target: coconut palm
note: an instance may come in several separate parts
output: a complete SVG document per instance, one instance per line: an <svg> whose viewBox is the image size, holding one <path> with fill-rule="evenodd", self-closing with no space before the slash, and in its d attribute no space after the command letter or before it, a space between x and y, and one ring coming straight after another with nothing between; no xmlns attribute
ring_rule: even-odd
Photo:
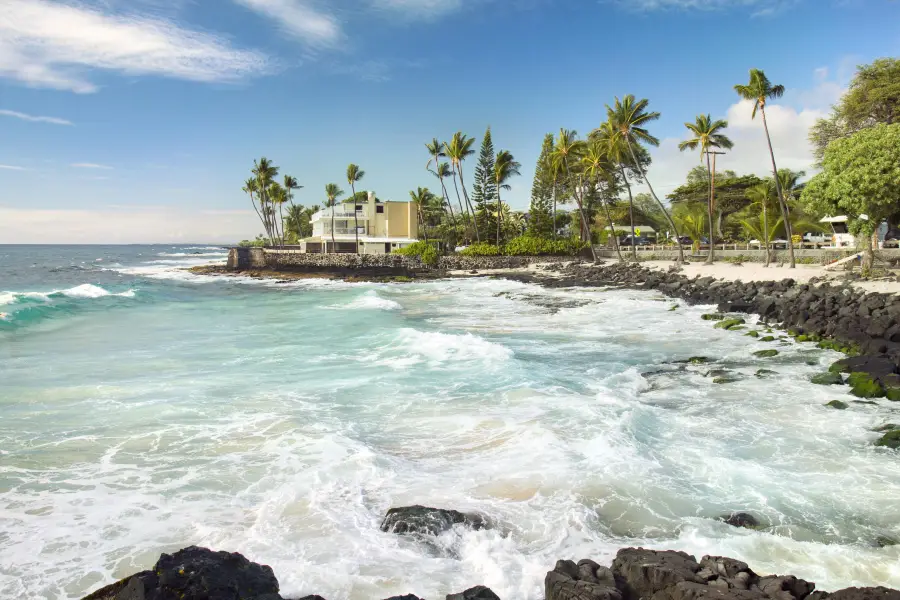
<svg viewBox="0 0 900 600"><path fill-rule="evenodd" d="M334 233L335 231L335 210L337 202L337 199L345 193L339 186L337 183L328 183L325 187L325 191L327 199L325 205L331 208L331 225L332 251L336 253L336 245Z"/></svg>
<svg viewBox="0 0 900 600"><path fill-rule="evenodd" d="M274 235L278 245L283 246L284 233L283 232L283 222L281 219L283 204L287 202L287 197L286 190L277 182L272 182L267 191L267 196L269 201ZM279 230L279 220L281 223L281 230Z"/></svg>
<svg viewBox="0 0 900 600"><path fill-rule="evenodd" d="M769 201L775 201L775 191L771 180L769 180L747 189L746 194L747 199L751 201L752 206L760 206L760 224L759 231L753 235L764 244L765 256L764 266L768 267L770 263L770 245L771 241L769 229L768 208ZM774 229L771 234L774 236ZM783 222L782 218L779 222ZM754 227L756 225L751 222Z"/></svg>
<svg viewBox="0 0 900 600"><path fill-rule="evenodd" d="M769 263L770 247L778 229L783 225L783 220L779 217L774 223L770 223L768 215L760 213L755 221L750 219L740 221L740 223L746 233L753 238L761 241L766 246L766 267Z"/></svg>
<svg viewBox="0 0 900 600"><path fill-rule="evenodd" d="M451 162L451 166L455 175L458 176L460 185L465 199L467 210L469 211L476 237L476 241L480 242L480 236L475 218L475 213L467 193L466 189L461 165L464 160L476 152L471 148L476 140L458 131L452 137L450 142L444 142L444 148L447 156ZM457 195L459 195L459 188L456 188ZM456 187L456 180L454 177L454 184Z"/></svg>
<svg viewBox="0 0 900 600"><path fill-rule="evenodd" d="M364 177L365 173L358 165L351 163L347 168L346 174L349 185L350 184L354 203L353 208L355 226L356 248L356 253L359 254L358 216L355 205L356 200L355 183L360 181Z"/></svg>
<svg viewBox="0 0 900 600"><path fill-rule="evenodd" d="M645 125L661 117L659 112L647 112L649 101L646 99L636 100L634 95L629 94L620 99L616 97L614 107L607 106L607 116L617 134L622 140L632 159L632 164L646 183L653 198L659 206L673 230L677 241L679 236L677 227L669 212L658 198L637 157L634 146L644 143L654 146L659 146L659 140L650 134ZM684 255L682 246L678 241L679 262L684 263Z"/></svg>
<svg viewBox="0 0 900 600"><path fill-rule="evenodd" d="M296 178L289 175L284 175L282 187L284 188L286 199L293 207L293 190L301 189L304 186L300 186ZM280 212L280 219L282 223L282 246L284 246L284 217Z"/></svg>
<svg viewBox="0 0 900 600"><path fill-rule="evenodd" d="M257 206L255 195L257 195L259 190L258 182L256 178L248 178L241 190L248 194L251 200L251 203L255 211L264 227L264 229L268 234L268 228L267 223Z"/></svg>
<svg viewBox="0 0 900 600"><path fill-rule="evenodd" d="M435 138L431 142L426 143L426 147L431 157L426 165L426 169L438 178L440 182L442 191L442 197L448 207L454 230L456 229L456 220L446 187L443 178L452 176L452 172L448 163L444 162L440 162L440 158L445 157L444 145ZM431 167L433 161L434 168Z"/></svg>
<svg viewBox="0 0 900 600"><path fill-rule="evenodd" d="M510 190L511 186L507 182L514 176L521 175L520 171L521 165L508 150L501 150L496 156L493 175L495 183L497 187L497 246L501 246L501 234L502 202L500 196L500 190Z"/></svg>
<svg viewBox="0 0 900 600"><path fill-rule="evenodd" d="M626 141L620 137L618 131L613 123L608 120L591 133L590 137L597 140L606 147L606 152L613 163L617 165L620 174L626 188L629 200L629 218L632 241L636 239L634 217L634 202L632 189L624 166L631 161L630 154L626 148ZM631 243L632 260L637 261L636 244ZM617 252L619 252L617 238L615 238Z"/></svg>
<svg viewBox="0 0 900 600"><path fill-rule="evenodd" d="M416 191L410 191L409 193L412 203L416 206L417 219L421 225L425 242L428 242L426 217L425 216L426 210L433 206L437 198L428 188L418 187Z"/></svg>
<svg viewBox="0 0 900 600"><path fill-rule="evenodd" d="M264 216L266 231L270 239L270 244L275 245L275 235L274 231L275 227L273 206L270 201L269 194L270 187L277 177L279 170L269 159L262 157L258 160L255 160L252 172L257 181L257 186L258 200L260 204L260 210Z"/></svg>
<svg viewBox="0 0 900 600"><path fill-rule="evenodd" d="M591 250L594 261L598 260L592 243L590 229L584 212L581 192L581 185L573 185L570 162L574 164L580 160L586 146L585 142L577 139L577 132L561 128L553 149L551 153L551 161L565 177L570 186L574 187L574 196L578 205L582 227L582 239L586 238Z"/></svg>
<svg viewBox="0 0 900 600"><path fill-rule="evenodd" d="M614 167L609 159L608 146L599 140L595 140L587 148L581 159L581 168L588 180L594 185L601 181L610 182L614 177ZM614 247L620 262L624 261L620 249L607 202L603 202L611 237L614 243Z"/></svg>
<svg viewBox="0 0 900 600"><path fill-rule="evenodd" d="M714 224L715 170L710 161L710 150L716 148L731 149L734 143L725 135L721 132L729 126L726 120L714 120L708 115L698 115L694 123L685 122L685 126L690 132L693 137L680 143L678 147L680 151L700 149L700 156L701 164L705 155L710 179L708 205L709 235L710 246L706 264L712 264L714 260L714 233L713 228Z"/></svg>
<svg viewBox="0 0 900 600"><path fill-rule="evenodd" d="M785 89L783 85L772 85L762 70L756 69L751 69L749 83L745 85L741 84L735 85L734 89L740 97L753 103L751 118L755 119L757 112L761 114L771 159L775 188L786 232L788 244L790 267L794 269L796 265L793 248L792 232L787 204L783 194L779 178L770 135L768 129L765 108L767 100L781 97L784 93Z"/></svg>

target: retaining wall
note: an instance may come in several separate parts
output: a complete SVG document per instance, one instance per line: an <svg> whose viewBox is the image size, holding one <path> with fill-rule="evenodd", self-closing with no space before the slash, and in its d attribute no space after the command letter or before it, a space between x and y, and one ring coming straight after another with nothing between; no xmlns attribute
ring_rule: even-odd
<svg viewBox="0 0 900 600"><path fill-rule="evenodd" d="M794 253L797 260L804 263L825 265L854 254L859 251L844 249L803 249L795 248ZM727 259L732 260L740 258L744 262L765 262L765 253L761 250L730 250L715 249L715 260ZM655 250L637 248L638 260L674 260L678 258L678 249ZM894 261L900 260L900 249L886 249L877 252L883 260ZM788 250L776 250L772 253L772 262L789 262ZM604 247L596 248L598 257L609 258L617 258L615 250ZM631 248L622 246L621 251L624 257L631 256ZM692 255L690 247L685 247L684 251L686 258ZM705 250L702 257L706 256Z"/></svg>

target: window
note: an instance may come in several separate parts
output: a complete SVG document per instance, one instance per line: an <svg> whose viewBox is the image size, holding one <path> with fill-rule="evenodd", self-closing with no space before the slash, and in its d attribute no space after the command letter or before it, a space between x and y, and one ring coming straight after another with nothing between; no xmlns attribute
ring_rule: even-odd
<svg viewBox="0 0 900 600"><path fill-rule="evenodd" d="M384 206L382 205L377 205L376 208L376 213L381 214L385 213L384 212Z"/></svg>
<svg viewBox="0 0 900 600"><path fill-rule="evenodd" d="M362 210L362 206L360 205L356 205L355 207L355 211L360 211Z"/></svg>

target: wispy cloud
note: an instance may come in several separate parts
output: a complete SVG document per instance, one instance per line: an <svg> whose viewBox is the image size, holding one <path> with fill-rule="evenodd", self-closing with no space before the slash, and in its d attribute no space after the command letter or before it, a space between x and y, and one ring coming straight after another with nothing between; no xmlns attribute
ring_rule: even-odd
<svg viewBox="0 0 900 600"><path fill-rule="evenodd" d="M70 165L71 167L76 168L91 169L95 169L112 170L113 167L105 165L93 163L75 163Z"/></svg>
<svg viewBox="0 0 900 600"><path fill-rule="evenodd" d="M0 109L0 116L7 116L30 122L38 122L70 126L74 124L70 121L63 119L54 117L40 116L35 116L11 110Z"/></svg>
<svg viewBox="0 0 900 600"><path fill-rule="evenodd" d="M372 5L376 8L386 10L394 11L408 18L432 19L457 10L461 8L463 4L462 0L372 0Z"/></svg>
<svg viewBox="0 0 900 600"><path fill-rule="evenodd" d="M342 28L336 17L315 7L306 0L232 0L277 22L286 33L313 46L333 46L343 38Z"/></svg>
<svg viewBox="0 0 900 600"><path fill-rule="evenodd" d="M152 75L204 82L230 81L269 71L269 59L260 52L234 48L223 37L182 28L170 19L133 14L111 13L108 2L98 0L92 5L69 0L2 0L3 16L0 20L0 78L9 78L34 86L88 93L97 91L97 86L86 77L86 70L101 69L133 75Z"/></svg>
<svg viewBox="0 0 900 600"><path fill-rule="evenodd" d="M607 0L607 2L617 4L632 10L649 11L671 9L694 10L713 10L735 8L742 8L752 10L752 15L758 17L772 15L796 4L798 0Z"/></svg>
<svg viewBox="0 0 900 600"><path fill-rule="evenodd" d="M0 170L1 170L23 171L28 170L23 167L11 165L0 164Z"/></svg>

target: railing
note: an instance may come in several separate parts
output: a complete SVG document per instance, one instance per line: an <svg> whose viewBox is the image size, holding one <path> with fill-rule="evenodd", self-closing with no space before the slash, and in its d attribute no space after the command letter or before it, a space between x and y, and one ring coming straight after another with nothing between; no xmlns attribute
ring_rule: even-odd
<svg viewBox="0 0 900 600"><path fill-rule="evenodd" d="M358 228L347 228L335 227L333 232L337 235L354 235L358 232L361 235L366 235L366 228L362 226ZM325 227L320 231L314 228L313 235L318 236L331 236L331 227Z"/></svg>
<svg viewBox="0 0 900 600"><path fill-rule="evenodd" d="M340 211L335 211L334 216L336 218L354 218L354 216L357 218L367 218L363 211L356 211L355 213L352 211L348 212ZM331 214L327 211L323 211L321 214L323 218L331 218Z"/></svg>

